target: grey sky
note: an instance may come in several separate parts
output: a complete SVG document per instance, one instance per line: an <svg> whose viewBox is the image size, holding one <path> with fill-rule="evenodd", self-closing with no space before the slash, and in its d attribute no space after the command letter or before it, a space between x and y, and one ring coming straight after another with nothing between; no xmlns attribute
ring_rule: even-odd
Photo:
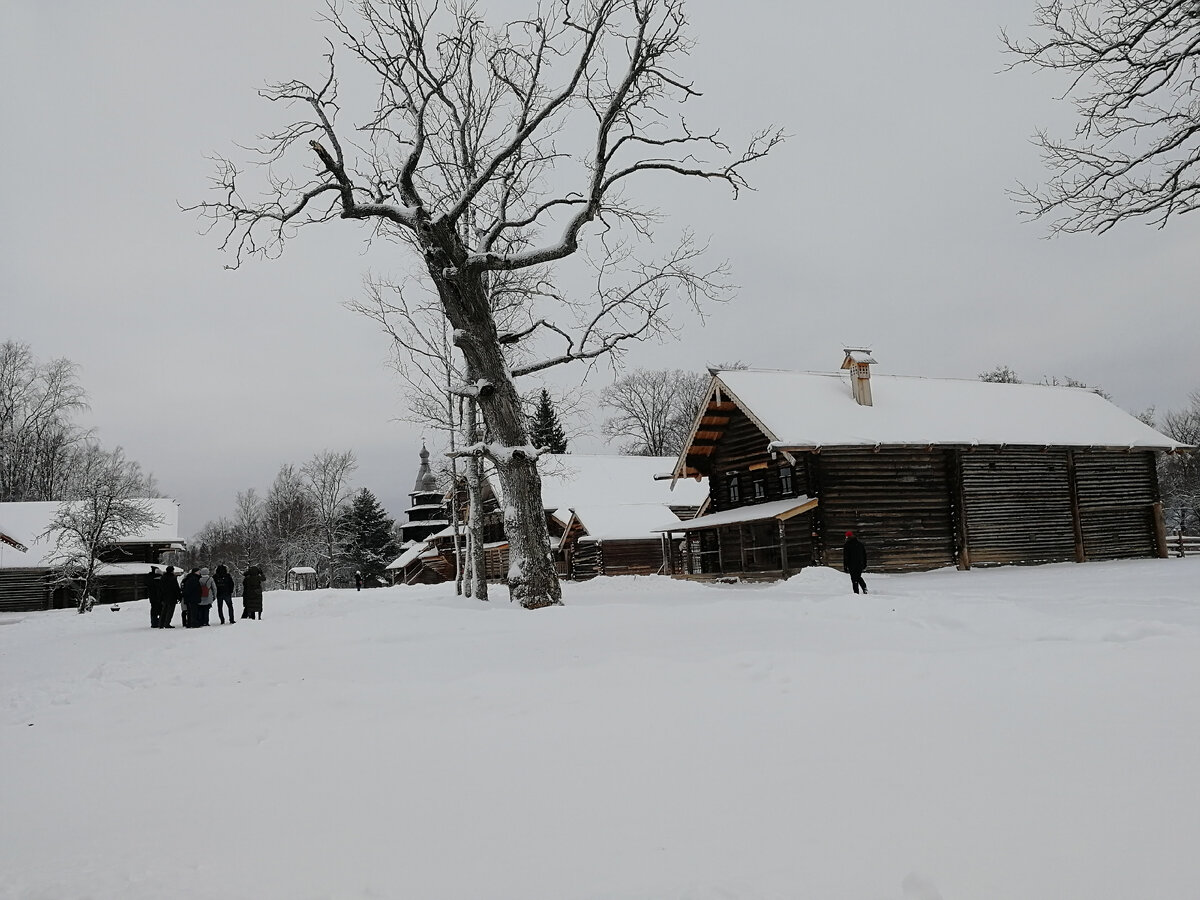
<svg viewBox="0 0 1200 900"><path fill-rule="evenodd" d="M1006 363L1031 381L1050 373L1100 384L1126 409L1179 407L1200 383L1195 347L1200 328L1196 287L1200 220L1180 219L1163 231L1129 225L1107 235L1047 239L1044 225L1023 223L1005 190L1042 174L1030 136L1038 126L1065 131L1073 124L1069 105L1052 100L1064 85L1030 72L1003 73L998 29L1022 30L1033 3L947 0L843 4L691 0L696 51L684 69L704 92L688 120L721 127L731 140L772 121L785 127L792 139L750 174L757 191L732 203L722 187L675 181L646 187L676 230L685 226L710 239L713 257L729 259L740 290L736 302L712 311L705 326L682 319L680 342L634 349L628 365L692 367L735 359L763 367L836 368L844 341L870 343L887 373L963 377ZM420 429L395 420L404 410L400 384L386 365L388 344L369 322L343 309L367 271L401 271L402 248L363 245L364 232L346 222L307 231L280 258L225 272L226 260L175 203L204 199L214 151L230 155L278 119L254 91L268 81L317 75L323 46L315 1L249 0L195 4L8 1L0 6L0 68L7 185L0 234L0 337L28 341L41 359L65 355L79 363L93 406L88 418L107 445L123 444L180 502L185 533L232 509L235 490L253 485L264 492L281 462L302 462L319 449L354 449L362 462L357 478L398 514L415 475ZM603 450L599 438L576 439L578 450ZM600 371L587 386L598 390L610 376Z"/></svg>

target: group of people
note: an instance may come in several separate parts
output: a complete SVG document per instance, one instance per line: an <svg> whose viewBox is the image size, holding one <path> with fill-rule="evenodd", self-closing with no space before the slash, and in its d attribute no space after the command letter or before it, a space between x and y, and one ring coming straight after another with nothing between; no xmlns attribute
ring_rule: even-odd
<svg viewBox="0 0 1200 900"><path fill-rule="evenodd" d="M235 622L233 603L235 582L227 567L221 564L212 575L207 567L195 567L180 577L173 566L167 565L164 573L160 573L157 566L151 566L148 587L152 628L174 628L172 623L176 606L180 607L183 627L191 628L209 626L212 605L216 604L221 624L225 624L227 609L229 625ZM243 608L241 618L262 619L263 573L258 567L252 565L243 573L242 594Z"/></svg>

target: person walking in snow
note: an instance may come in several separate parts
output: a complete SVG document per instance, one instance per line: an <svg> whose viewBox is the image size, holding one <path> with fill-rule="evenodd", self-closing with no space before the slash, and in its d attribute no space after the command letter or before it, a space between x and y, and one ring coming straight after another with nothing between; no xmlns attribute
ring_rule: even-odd
<svg viewBox="0 0 1200 900"><path fill-rule="evenodd" d="M210 625L210 613L217 596L217 586L210 574L209 568L200 568L200 597L199 601L200 609L200 626L206 626Z"/></svg>
<svg viewBox="0 0 1200 900"><path fill-rule="evenodd" d="M243 605L242 618L262 618L263 592L263 572L255 565L251 565L243 574Z"/></svg>
<svg viewBox="0 0 1200 900"><path fill-rule="evenodd" d="M236 620L234 614L232 599L235 586L234 581L227 568L224 564L219 564L216 569L213 579L216 585L217 606L221 624L225 624L224 607L228 606L229 618L229 623L233 624Z"/></svg>
<svg viewBox="0 0 1200 900"><path fill-rule="evenodd" d="M150 608L151 628L162 628L163 600L161 582L161 575L157 566L151 565L148 576L146 587Z"/></svg>
<svg viewBox="0 0 1200 900"><path fill-rule="evenodd" d="M865 545L856 537L852 531L848 531L844 534L846 538L843 550L843 570L850 574L852 586L855 594L859 593L860 586L863 594L868 593L867 587L862 577L863 572L867 566L867 556Z"/></svg>
<svg viewBox="0 0 1200 900"><path fill-rule="evenodd" d="M181 588L173 566L168 565L160 582L160 589L162 601L162 610L159 628L174 628L171 623L176 606L182 598Z"/></svg>
<svg viewBox="0 0 1200 900"><path fill-rule="evenodd" d="M200 567L194 567L182 580L180 586L184 609L184 628L194 628L200 626Z"/></svg>
<svg viewBox="0 0 1200 900"><path fill-rule="evenodd" d="M355 578L356 590L361 592L362 586L362 575L361 571L355 571Z"/></svg>

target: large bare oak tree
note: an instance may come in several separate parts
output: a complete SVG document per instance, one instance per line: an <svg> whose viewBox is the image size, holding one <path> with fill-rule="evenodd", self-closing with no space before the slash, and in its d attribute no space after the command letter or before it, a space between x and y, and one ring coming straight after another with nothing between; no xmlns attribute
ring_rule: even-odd
<svg viewBox="0 0 1200 900"><path fill-rule="evenodd" d="M326 77L312 84L297 80L271 86L262 93L267 99L302 110L301 118L263 138L260 148L267 176L264 196L243 194L243 172L229 159L218 162L219 199L196 207L220 224L235 266L249 254L276 255L296 227L339 219L360 220L384 235L399 237L419 253L469 377L455 389L479 402L488 439L467 450L492 460L504 492L511 597L529 609L560 603L560 589L550 555L534 447L530 446L514 378L563 361L594 358L613 349L603 335L621 336L620 314L631 297L614 297L607 309L614 328L588 332L587 317L576 331L543 316L516 333L498 328L489 299L489 282L503 273L542 268L576 254L585 235L648 237L656 216L630 199L630 190L645 176L672 176L717 181L737 191L746 186L742 169L768 152L782 138L777 131L762 131L738 151L725 144L716 131L695 130L680 114L680 104L699 94L675 67L691 50L682 0L544 0L523 17L490 27L475 4L426 5L416 0L365 0L349 7L329 6L326 18L352 63L365 66L379 89L372 114L351 129L339 121L337 52L331 42ZM512 369L505 346L554 335L563 339L555 353Z"/></svg>

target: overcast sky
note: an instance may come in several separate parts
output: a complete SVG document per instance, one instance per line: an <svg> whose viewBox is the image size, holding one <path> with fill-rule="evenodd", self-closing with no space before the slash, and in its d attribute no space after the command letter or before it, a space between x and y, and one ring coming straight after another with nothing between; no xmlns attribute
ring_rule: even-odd
<svg viewBox="0 0 1200 900"><path fill-rule="evenodd" d="M1072 125L1070 106L1054 99L1063 84L1032 72L1004 73L998 30L1022 31L1033 3L1014 0L828 3L692 0L689 10L698 47L682 68L704 92L688 121L721 127L731 139L773 122L787 129L791 140L750 173L757 191L734 202L718 185L677 182L646 188L674 228L691 227L732 265L739 296L700 323L681 318L679 342L635 349L628 366L697 368L732 359L763 367L833 370L845 341L873 346L881 373L969 378L1004 363L1028 380L1063 374L1102 386L1127 410L1179 408L1200 384L1198 278L1200 218L1178 220L1163 231L1132 224L1107 235L1046 238L1046 226L1023 222L1005 191L1042 173L1030 136L1038 126L1064 132ZM6 1L0 4L0 63L5 181L0 237L0 338L27 341L40 359L65 356L78 363L93 406L86 419L107 446L122 445L181 503L184 534L231 510L237 489L267 489L281 462L302 462L320 449L353 449L361 460L357 478L399 515L415 477L421 430L398 420L405 408L401 385L387 365L388 343L373 325L341 305L361 295L363 274L404 270L402 247L365 247L361 228L345 221L306 231L277 261L254 261L231 273L216 245L177 204L205 200L212 153L230 154L279 119L254 91L268 81L317 76L324 47L317 3L306 0L210 0L204 3ZM573 449L603 453L599 437L580 436ZM587 385L598 391L612 376L599 371ZM494 4L515 14L519 0Z"/></svg>

